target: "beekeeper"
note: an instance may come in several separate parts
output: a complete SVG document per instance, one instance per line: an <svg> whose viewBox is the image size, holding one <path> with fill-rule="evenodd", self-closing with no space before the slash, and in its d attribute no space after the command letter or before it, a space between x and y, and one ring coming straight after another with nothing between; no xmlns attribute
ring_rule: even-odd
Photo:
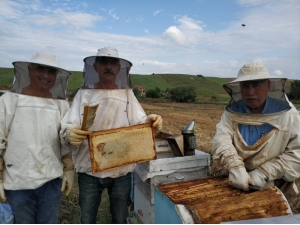
<svg viewBox="0 0 300 225"><path fill-rule="evenodd" d="M11 91L7 92L0 97L0 198L2 202L7 201L11 207L15 218L15 223L26 223L30 224L39 223L58 223L58 212L61 201L61 191L65 191L69 195L74 179L74 170L70 152L67 148L62 146L59 138L60 122L66 112L69 108L69 104L65 97L68 77L70 76L70 72L59 67L57 55L47 52L36 52L30 61L19 61L13 62L14 70L14 81Z"/></svg>
<svg viewBox="0 0 300 225"><path fill-rule="evenodd" d="M224 89L228 92L231 98L230 102L226 107L220 121L216 127L216 134L212 141L213 159L213 169L216 174L222 171L226 174L228 174L229 184L237 188L247 191L250 189L265 189L271 186L277 186L284 194L290 202L291 197L297 194L298 190L295 184L295 179L300 178L300 119L298 111L295 107L288 99L284 91L285 78L272 77L266 67L262 63L255 62L244 65L239 71L237 79L223 85Z"/></svg>
<svg viewBox="0 0 300 225"><path fill-rule="evenodd" d="M162 119L159 115L153 114L147 116L130 88L130 81L129 72L133 63L119 57L116 47L105 47L98 50L97 55L84 58L84 81L83 86L77 93L74 99L71 107L61 122L61 139L65 145L74 146L73 157L76 172L78 172L79 194L79 204L81 208L81 223L96 223L96 218L101 198L102 191L107 187L110 200L110 207L112 218L112 223L126 223L127 207L131 186L131 176L130 172L134 171L135 165L130 165L124 166L94 174L92 172L89 148L87 137L92 131L105 130L140 124L148 122L153 122L153 126L158 130L162 128ZM92 126L86 131L81 130L83 110L86 104L93 106L99 104Z"/></svg>

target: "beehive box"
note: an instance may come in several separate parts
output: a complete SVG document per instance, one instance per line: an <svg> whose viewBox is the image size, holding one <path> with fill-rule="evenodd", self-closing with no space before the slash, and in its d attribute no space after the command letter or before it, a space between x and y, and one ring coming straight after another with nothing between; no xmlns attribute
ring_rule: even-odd
<svg viewBox="0 0 300 225"><path fill-rule="evenodd" d="M163 184L170 183L179 182L203 178L207 177L210 170L210 155L207 153L197 150L196 149L195 155L191 156L180 157L176 157L171 153L163 153L157 154L157 159L147 162L138 164L135 169L134 174L134 209L138 214L139 218L145 223L155 223L154 206L155 202L154 195L154 187L159 184Z"/></svg>
<svg viewBox="0 0 300 225"><path fill-rule="evenodd" d="M155 200L157 204L155 206L155 223L177 223L188 222L182 220L187 220L192 223L215 224L223 222L245 220L291 215L292 213L288 203L284 196L279 189L274 186L264 190L244 192L229 185L227 177L212 177L208 178L184 182L168 184L162 184L155 187ZM180 208L185 210L180 211Z"/></svg>

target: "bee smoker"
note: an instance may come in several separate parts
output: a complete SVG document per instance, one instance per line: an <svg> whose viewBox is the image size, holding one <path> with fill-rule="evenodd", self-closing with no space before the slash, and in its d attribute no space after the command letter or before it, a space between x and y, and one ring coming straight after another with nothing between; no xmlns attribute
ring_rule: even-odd
<svg viewBox="0 0 300 225"><path fill-rule="evenodd" d="M195 155L196 143L196 137L194 134L194 120L193 120L187 125L182 130L183 139L184 149L184 156Z"/></svg>

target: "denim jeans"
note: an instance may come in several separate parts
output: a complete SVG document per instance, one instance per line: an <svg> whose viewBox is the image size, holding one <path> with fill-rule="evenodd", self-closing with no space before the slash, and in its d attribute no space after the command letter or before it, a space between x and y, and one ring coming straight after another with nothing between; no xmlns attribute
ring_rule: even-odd
<svg viewBox="0 0 300 225"><path fill-rule="evenodd" d="M9 204L14 214L15 219L15 223L20 224L54 224L58 222L58 213L61 202L61 187L62 181L59 177L46 183L40 187L36 189L16 190L5 190L6 197Z"/></svg>
<svg viewBox="0 0 300 225"><path fill-rule="evenodd" d="M98 210L101 200L102 193L105 188L107 188L110 202L110 210L112 217L112 224L122 224L126 223L127 211L127 205L129 198L131 187L131 173L128 173L127 175L116 178L99 178L83 173L78 173L79 193L79 203L81 210L81 223L88 224L92 224L96 223L96 219Z"/></svg>

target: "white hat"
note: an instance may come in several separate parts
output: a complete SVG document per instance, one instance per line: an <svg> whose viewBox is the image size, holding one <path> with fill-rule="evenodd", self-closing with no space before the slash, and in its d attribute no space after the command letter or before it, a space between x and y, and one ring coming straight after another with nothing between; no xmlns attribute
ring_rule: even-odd
<svg viewBox="0 0 300 225"><path fill-rule="evenodd" d="M128 88L132 85L130 85L129 72L132 66L132 63L126 59L120 58L118 52L116 48L112 46L109 46L98 49L98 50L96 55L87 57L83 60L85 64L84 67L84 82L83 87L86 87L99 81L99 76L95 70L94 69L93 64L94 64L97 57L110 57L119 59L120 63L120 68L121 66L119 73L116 78L116 83L119 87L120 88Z"/></svg>
<svg viewBox="0 0 300 225"><path fill-rule="evenodd" d="M51 67L58 69L59 72L56 77L56 81L54 85L51 89L50 91L54 96L58 96L62 98L65 98L67 87L67 83L68 79L71 74L70 72L60 67L59 64L58 57L52 53L44 51L40 51L33 54L31 61L16 61L12 63L14 66L14 73L15 71L14 77L15 75L14 80L12 88L12 92L13 91L20 93L22 89L23 88L29 85L30 81L28 67L29 64L32 63L43 65Z"/></svg>
<svg viewBox="0 0 300 225"><path fill-rule="evenodd" d="M256 62L251 62L253 63L246 64L239 70L237 79L234 80L223 85L223 87L228 93L232 98L232 99L236 101L240 99L241 99L240 86L239 87L240 82L244 81L259 80L269 79L271 84L270 90L268 95L272 97L283 99L285 99L284 96L284 84L287 79L288 78L283 78L272 76L270 75L269 71L262 63Z"/></svg>
<svg viewBox="0 0 300 225"><path fill-rule="evenodd" d="M244 81L256 80L269 79L281 79L270 75L269 70L262 64L258 62L254 62L252 63L246 64L239 70L237 79L234 80L228 83L234 83Z"/></svg>

